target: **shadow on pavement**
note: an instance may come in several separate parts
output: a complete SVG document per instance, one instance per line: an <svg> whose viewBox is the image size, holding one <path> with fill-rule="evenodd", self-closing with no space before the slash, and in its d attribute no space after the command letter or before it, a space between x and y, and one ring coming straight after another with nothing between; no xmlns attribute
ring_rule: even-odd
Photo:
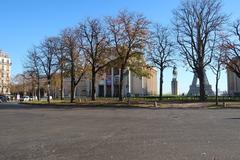
<svg viewBox="0 0 240 160"><path fill-rule="evenodd" d="M100 109L135 109L155 109L153 108L144 108L135 106L119 105L114 104L98 105L50 105L35 105L27 104L9 103L0 103L0 110L5 110L22 109L52 109L61 110L78 109L88 109L90 110L95 109L93 110Z"/></svg>
<svg viewBox="0 0 240 160"><path fill-rule="evenodd" d="M232 120L240 120L240 117L236 117L232 118L227 118L225 119Z"/></svg>

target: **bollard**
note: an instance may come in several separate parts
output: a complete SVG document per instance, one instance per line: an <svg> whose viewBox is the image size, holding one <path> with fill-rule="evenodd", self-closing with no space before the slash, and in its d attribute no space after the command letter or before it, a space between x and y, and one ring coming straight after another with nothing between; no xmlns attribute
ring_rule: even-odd
<svg viewBox="0 0 240 160"><path fill-rule="evenodd" d="M157 102L155 100L154 105L154 107L157 108L158 106L157 107Z"/></svg>
<svg viewBox="0 0 240 160"><path fill-rule="evenodd" d="M226 108L227 106L227 105L224 101L223 103L223 107Z"/></svg>
<svg viewBox="0 0 240 160"><path fill-rule="evenodd" d="M128 97L128 105L130 105L130 99Z"/></svg>
<svg viewBox="0 0 240 160"><path fill-rule="evenodd" d="M131 92L127 93L127 97L128 105L130 105L130 103L131 93L129 93Z"/></svg>

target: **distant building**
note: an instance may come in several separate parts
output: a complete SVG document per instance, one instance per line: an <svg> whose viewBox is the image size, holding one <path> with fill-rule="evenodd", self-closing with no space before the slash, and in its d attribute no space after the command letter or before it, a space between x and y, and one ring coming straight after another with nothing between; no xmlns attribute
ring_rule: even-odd
<svg viewBox="0 0 240 160"><path fill-rule="evenodd" d="M4 52L0 50L0 94L10 94L10 79L11 65L11 61L8 55Z"/></svg>
<svg viewBox="0 0 240 160"><path fill-rule="evenodd" d="M157 93L157 72L154 68L148 70L150 71L151 77L147 78L148 77L140 77L136 76L136 74L129 70L125 70L124 74L123 85L123 96L127 96L130 92L131 95L139 96L152 95L156 95ZM119 90L120 70L117 68L110 68L110 69L100 76L98 76L96 83L96 92L97 96L102 97L115 97L119 96ZM86 77L84 77L79 83L76 88L76 97L85 96L90 96L91 94L91 82L90 78ZM70 78L66 78L64 81L64 96L66 97L70 97Z"/></svg>
<svg viewBox="0 0 240 160"><path fill-rule="evenodd" d="M233 72L228 68L227 69L227 78L228 94L231 96L239 96L240 94L240 78ZM240 60L236 59L233 60L237 60L237 63L239 60L239 66L240 64Z"/></svg>

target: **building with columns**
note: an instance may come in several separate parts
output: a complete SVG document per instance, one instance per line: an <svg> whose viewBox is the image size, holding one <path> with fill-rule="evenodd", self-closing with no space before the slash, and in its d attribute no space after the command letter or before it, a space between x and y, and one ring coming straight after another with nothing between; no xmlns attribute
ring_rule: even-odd
<svg viewBox="0 0 240 160"><path fill-rule="evenodd" d="M10 80L11 64L11 60L7 54L1 50L0 51L0 94L3 95L10 94Z"/></svg>
<svg viewBox="0 0 240 160"><path fill-rule="evenodd" d="M154 68L148 70L150 71L151 77L147 78L148 77L139 77L134 73L128 69L126 69L124 73L123 84L123 96L127 96L128 92L132 95L139 96L152 95L156 95L157 93L157 72ZM109 68L107 71L100 76L98 75L97 81L96 84L96 93L98 97L118 97L119 95L120 70L117 68ZM91 79L86 76L82 78L82 79L79 83L76 88L76 97L87 96L87 97L91 95ZM68 78L64 80L64 96L66 97L70 97L70 78Z"/></svg>

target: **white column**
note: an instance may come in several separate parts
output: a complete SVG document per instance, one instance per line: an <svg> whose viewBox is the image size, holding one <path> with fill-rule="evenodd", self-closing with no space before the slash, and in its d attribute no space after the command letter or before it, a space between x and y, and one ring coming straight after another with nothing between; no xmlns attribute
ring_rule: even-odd
<svg viewBox="0 0 240 160"><path fill-rule="evenodd" d="M106 90L107 92L106 83L106 76L107 74L105 72L104 81L104 97L106 97Z"/></svg>
<svg viewBox="0 0 240 160"><path fill-rule="evenodd" d="M92 93L91 88L91 84L92 86L91 80L87 81L88 83L88 96L91 96L91 91Z"/></svg>
<svg viewBox="0 0 240 160"><path fill-rule="evenodd" d="M99 82L97 82L98 80L96 80L96 82L95 82L95 87L96 87L96 97L98 97L99 96L99 83L101 83L101 78ZM97 77L97 76L96 76ZM96 79L97 79L97 78Z"/></svg>
<svg viewBox="0 0 240 160"><path fill-rule="evenodd" d="M120 78L121 74L120 76L121 69L119 69L119 80L118 84L119 88L118 86L118 93L120 89ZM119 94L122 94L124 97L123 93L125 88L123 84L122 85L122 93ZM122 74L122 76L123 76L123 75ZM123 79L123 81L124 81L124 80Z"/></svg>
<svg viewBox="0 0 240 160"><path fill-rule="evenodd" d="M128 69L128 93L131 93L131 72L129 68Z"/></svg>
<svg viewBox="0 0 240 160"><path fill-rule="evenodd" d="M143 75L141 78L141 83L142 93L142 97L144 94L144 86L143 82L144 84L143 79Z"/></svg>

